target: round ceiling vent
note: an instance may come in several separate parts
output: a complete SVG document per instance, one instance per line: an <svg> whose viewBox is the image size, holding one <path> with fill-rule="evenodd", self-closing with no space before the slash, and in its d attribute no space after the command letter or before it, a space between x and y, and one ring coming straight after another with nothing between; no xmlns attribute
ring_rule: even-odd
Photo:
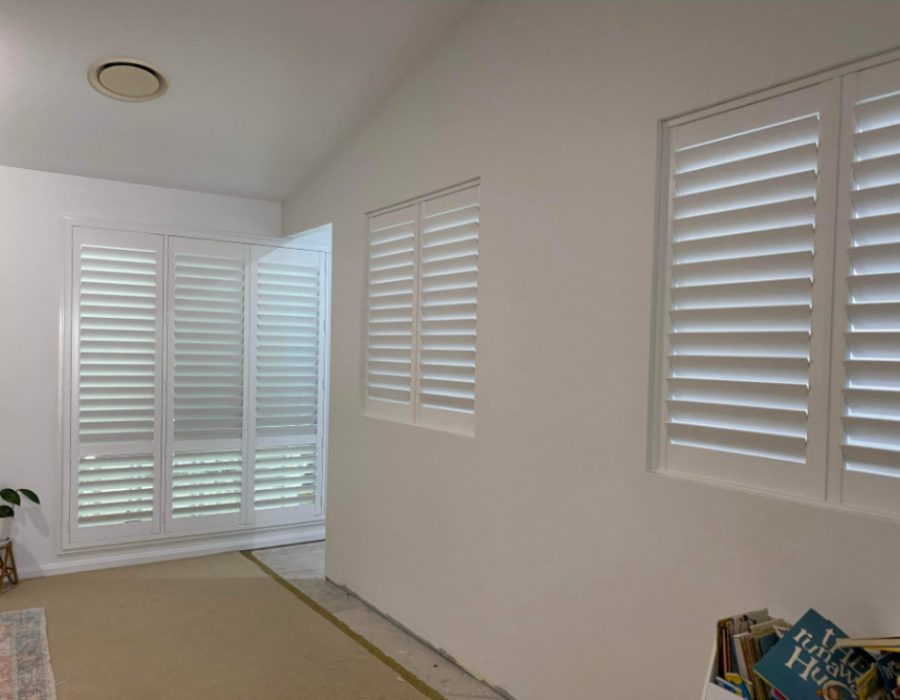
<svg viewBox="0 0 900 700"><path fill-rule="evenodd" d="M115 99L127 101L146 101L161 96L168 88L168 81L160 70L149 64L134 59L114 58L97 62L89 69L88 76L91 85L102 94Z"/></svg>

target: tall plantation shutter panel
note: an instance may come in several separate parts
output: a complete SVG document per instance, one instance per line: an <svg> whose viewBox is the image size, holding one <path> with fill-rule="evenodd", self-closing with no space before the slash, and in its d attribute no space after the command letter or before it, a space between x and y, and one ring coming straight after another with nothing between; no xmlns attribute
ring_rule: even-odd
<svg viewBox="0 0 900 700"><path fill-rule="evenodd" d="M413 340L415 336L415 319L417 259L418 204L371 217L369 221L367 311L366 386L366 409L380 414L411 421L414 416L413 393Z"/></svg>
<svg viewBox="0 0 900 700"><path fill-rule="evenodd" d="M422 202L419 266L418 391L420 423L472 430L475 405L475 377L479 212L478 186Z"/></svg>
<svg viewBox="0 0 900 700"><path fill-rule="evenodd" d="M833 377L832 444L832 497L853 506L889 512L900 513L900 63L891 63L844 78L844 151L839 222Z"/></svg>
<svg viewBox="0 0 900 700"><path fill-rule="evenodd" d="M151 234L76 227L73 238L73 296L72 445L69 478L69 529L72 542L151 533L159 526L161 394L159 390L161 371L162 313L162 237Z"/></svg>
<svg viewBox="0 0 900 700"><path fill-rule="evenodd" d="M833 90L823 84L672 128L669 134L668 258L663 440L665 470L805 495L822 495L823 487L815 472L824 464L827 386L810 371L811 366L824 367L828 361L832 215L836 118L830 106Z"/></svg>
<svg viewBox="0 0 900 700"><path fill-rule="evenodd" d="M247 247L240 244L178 238L169 240L169 442L170 530L183 530L237 524L240 520L244 466L243 454L245 402L247 397L245 366L247 286L245 282Z"/></svg>
<svg viewBox="0 0 900 700"><path fill-rule="evenodd" d="M322 293L325 281L324 255L318 253L254 246L252 275L255 305L255 325L253 329L253 382L256 388L253 410L255 429L254 444L253 495L254 518L257 522L296 518L299 514L321 512L321 444L320 417L323 413L324 397L321 391L322 364L324 357L324 338L325 300Z"/></svg>

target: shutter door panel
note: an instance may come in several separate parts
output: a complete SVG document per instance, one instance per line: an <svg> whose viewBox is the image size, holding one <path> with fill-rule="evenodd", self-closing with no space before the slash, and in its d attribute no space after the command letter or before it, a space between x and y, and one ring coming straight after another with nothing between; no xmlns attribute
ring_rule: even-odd
<svg viewBox="0 0 900 700"><path fill-rule="evenodd" d="M172 237L169 242L169 389L168 528L172 531L196 530L238 525L240 517L243 473L244 417L246 410L245 376L246 346L246 281L247 246L232 243Z"/></svg>
<svg viewBox="0 0 900 700"><path fill-rule="evenodd" d="M843 244L846 276L842 323L836 329L836 344L843 356L835 355L835 370L842 370L842 407L835 433L844 435L834 452L839 455L841 472L835 482L843 483L842 501L853 505L896 513L900 511L900 331L900 62L876 68L845 80L846 106L853 111L846 118L849 124L846 135L851 140L849 177L843 181L846 200Z"/></svg>
<svg viewBox="0 0 900 700"><path fill-rule="evenodd" d="M833 118L826 117L827 92L820 86L674 128L670 134L669 241L668 301L664 405L665 469L808 494L810 453L811 363L827 351L827 344L813 344L814 330L827 323L827 309L813 309L818 287L827 284L827 235L823 199L834 176L823 160L823 142L833 131Z"/></svg>
<svg viewBox="0 0 900 700"><path fill-rule="evenodd" d="M319 253L254 246L252 251L255 322L252 332L252 375L256 390L252 407L254 419L253 447L252 516L256 522L296 521L321 515L323 498L320 489L323 471L320 457L324 436L321 426L325 397L321 391L325 350L324 334L326 274L324 256Z"/></svg>
<svg viewBox="0 0 900 700"><path fill-rule="evenodd" d="M377 414L412 419L413 350L416 260L416 243L418 206L412 206L369 218L369 252L366 379L366 407Z"/></svg>
<svg viewBox="0 0 900 700"><path fill-rule="evenodd" d="M478 186L423 202L421 215L419 305L418 383L419 417L421 422L471 432L475 403L475 373L479 215Z"/></svg>
<svg viewBox="0 0 900 700"><path fill-rule="evenodd" d="M295 263L260 260L256 265L256 427L258 437L312 435L316 434L318 422L319 344L320 330L319 305L320 273L318 256L314 256L305 264L299 260Z"/></svg>
<svg viewBox="0 0 900 700"><path fill-rule="evenodd" d="M73 333L72 448L69 492L70 540L74 542L101 540L152 532L158 526L161 394L160 390L162 327L162 237L151 234L80 227L74 229L73 281L74 285Z"/></svg>

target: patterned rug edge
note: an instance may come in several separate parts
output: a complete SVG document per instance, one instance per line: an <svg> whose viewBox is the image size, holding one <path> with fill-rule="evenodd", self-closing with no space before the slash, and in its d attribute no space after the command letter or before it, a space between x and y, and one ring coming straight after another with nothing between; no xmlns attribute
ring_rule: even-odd
<svg viewBox="0 0 900 700"><path fill-rule="evenodd" d="M41 608L30 608L0 612L0 623L6 618L22 617L25 613L39 616L39 621L31 621L35 626L34 632L37 638L33 640L39 649L41 672L40 682L43 687L39 689L43 692L39 695L34 694L32 689L26 689L28 700L56 700L56 683L49 651L46 614L45 609ZM8 696L14 698L18 697L19 688L11 689L14 694ZM19 650L15 648L16 656ZM27 620L24 624L30 624ZM21 621L16 621L21 625Z"/></svg>

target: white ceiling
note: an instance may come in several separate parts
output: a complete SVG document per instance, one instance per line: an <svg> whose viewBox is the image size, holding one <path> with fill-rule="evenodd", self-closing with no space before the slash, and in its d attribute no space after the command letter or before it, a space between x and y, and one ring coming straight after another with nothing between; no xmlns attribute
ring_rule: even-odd
<svg viewBox="0 0 900 700"><path fill-rule="evenodd" d="M469 6L468 0L0 0L0 164L142 183L280 200L290 195L306 175L346 138L353 127ZM145 60L164 70L172 82L166 95L150 103L117 102L94 92L86 78L87 68L99 59L118 55Z"/></svg>

